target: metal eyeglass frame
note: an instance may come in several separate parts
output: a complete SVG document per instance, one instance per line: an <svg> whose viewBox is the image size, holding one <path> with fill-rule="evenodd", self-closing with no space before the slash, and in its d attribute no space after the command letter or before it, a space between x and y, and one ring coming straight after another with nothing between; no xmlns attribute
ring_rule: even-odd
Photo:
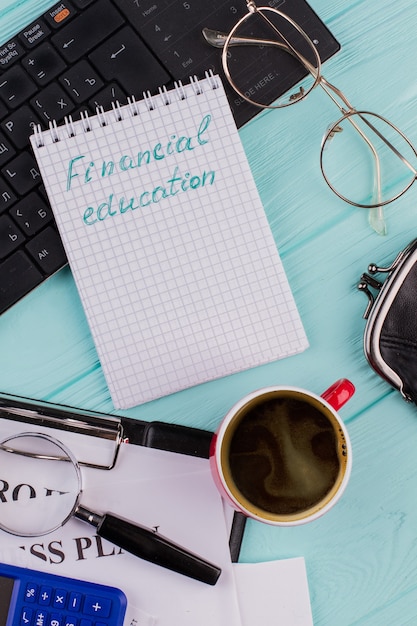
<svg viewBox="0 0 417 626"><path fill-rule="evenodd" d="M210 45L222 49L222 64L225 75L230 85L239 96L252 105L265 109L277 109L289 106L304 99L318 84L338 108L342 115L326 132L322 141L320 155L320 166L323 177L330 189L341 199L349 204L360 208L377 209L370 214L371 226L380 234L386 234L386 229L382 211L382 207L401 197L411 186L417 178L417 170L370 121L368 116L379 119L393 129L408 145L417 158L417 151L407 136L390 121L378 114L368 111L356 110L341 90L329 82L321 73L321 60L315 45L303 29L290 17L277 9L269 7L258 7L253 0L246 0L248 12L238 21L228 34L207 28L203 28L203 36ZM229 67L229 48L242 45L267 46L278 47L296 58L315 79L308 90L301 89L286 102L277 104L263 104L253 100L240 90L233 80ZM377 201L371 204L366 204L353 201L342 194L333 186L326 174L323 164L323 153L328 140L341 130L340 126L345 120L350 122L369 148L373 157L375 170L375 188ZM407 166L414 176L403 190L387 200L382 200L382 190L380 160L377 150L371 141L355 121L355 116L359 119L386 144L389 149ZM273 13L289 23L304 39L312 52L316 67L301 54L294 47L266 15ZM277 35L281 41L236 36L236 31L256 12Z"/></svg>

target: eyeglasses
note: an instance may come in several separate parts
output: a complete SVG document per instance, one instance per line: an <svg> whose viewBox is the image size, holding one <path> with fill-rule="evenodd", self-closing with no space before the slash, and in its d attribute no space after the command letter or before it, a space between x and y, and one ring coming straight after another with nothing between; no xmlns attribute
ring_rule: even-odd
<svg viewBox="0 0 417 626"><path fill-rule="evenodd" d="M209 44L222 50L222 64L227 80L240 99L262 109L277 109L290 106L304 99L316 86L320 86L339 109L341 116L327 128L322 141L320 153L320 168L327 185L341 199L353 206L370 209L369 220L372 227L378 234L387 234L382 208L402 196L411 186L417 177L417 168L411 163L416 163L417 152L408 137L392 123L377 113L355 109L341 90L329 82L321 73L321 60L314 41L306 33L292 18L277 9L269 7L257 7L254 0L246 0L248 12L234 25L229 34L205 28L202 33ZM261 57L253 52L254 46L268 54L275 70L266 75ZM277 83L285 88L284 95L277 93ZM285 67L285 73L280 73L281 67Z"/></svg>

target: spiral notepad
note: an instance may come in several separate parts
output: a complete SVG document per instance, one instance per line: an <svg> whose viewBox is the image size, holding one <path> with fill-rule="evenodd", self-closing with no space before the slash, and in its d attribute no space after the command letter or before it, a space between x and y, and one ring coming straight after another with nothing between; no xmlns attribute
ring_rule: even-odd
<svg viewBox="0 0 417 626"><path fill-rule="evenodd" d="M115 407L127 408L200 383L299 352L307 347L306 338L220 79L210 74L203 78L137 101L130 99L125 106L114 105L110 112L98 111L93 118L84 113L78 121L67 119L63 126L52 125L48 131L37 130L31 140Z"/></svg>

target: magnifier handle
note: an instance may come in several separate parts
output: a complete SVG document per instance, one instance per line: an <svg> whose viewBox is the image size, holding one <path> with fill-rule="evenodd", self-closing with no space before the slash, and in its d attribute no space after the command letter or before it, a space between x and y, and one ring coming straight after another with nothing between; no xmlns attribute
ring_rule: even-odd
<svg viewBox="0 0 417 626"><path fill-rule="evenodd" d="M138 557L210 585L215 585L221 573L220 568L174 543L150 529L132 523L122 518L107 513L100 516L100 520L97 526L97 534Z"/></svg>

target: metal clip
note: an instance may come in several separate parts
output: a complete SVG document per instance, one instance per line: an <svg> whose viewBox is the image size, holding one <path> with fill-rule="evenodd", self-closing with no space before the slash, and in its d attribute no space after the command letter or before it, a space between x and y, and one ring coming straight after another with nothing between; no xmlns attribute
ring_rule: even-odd
<svg viewBox="0 0 417 626"><path fill-rule="evenodd" d="M368 274L364 273L361 277L361 281L357 287L360 291L362 291L367 295L368 299L368 304L363 315L363 319L367 319L374 304L375 300L374 294L370 291L369 286L379 291L382 287L382 283Z"/></svg>
<svg viewBox="0 0 417 626"><path fill-rule="evenodd" d="M361 281L364 282L371 287L379 291L382 287L382 283L368 274L364 273L361 277Z"/></svg>
<svg viewBox="0 0 417 626"><path fill-rule="evenodd" d="M3 435L14 434L20 432L23 424L25 431L45 432L54 436L58 429L59 439L73 451L79 464L87 467L110 470L115 466L120 446L123 440L123 428L120 418L113 416L35 400L6 394L0 394L0 430Z"/></svg>
<svg viewBox="0 0 417 626"><path fill-rule="evenodd" d="M369 300L366 308L364 312L363 317L365 319L367 319L375 301L375 299L372 293L369 289L367 284L364 282L360 282L357 287L360 291L362 291L367 295Z"/></svg>

